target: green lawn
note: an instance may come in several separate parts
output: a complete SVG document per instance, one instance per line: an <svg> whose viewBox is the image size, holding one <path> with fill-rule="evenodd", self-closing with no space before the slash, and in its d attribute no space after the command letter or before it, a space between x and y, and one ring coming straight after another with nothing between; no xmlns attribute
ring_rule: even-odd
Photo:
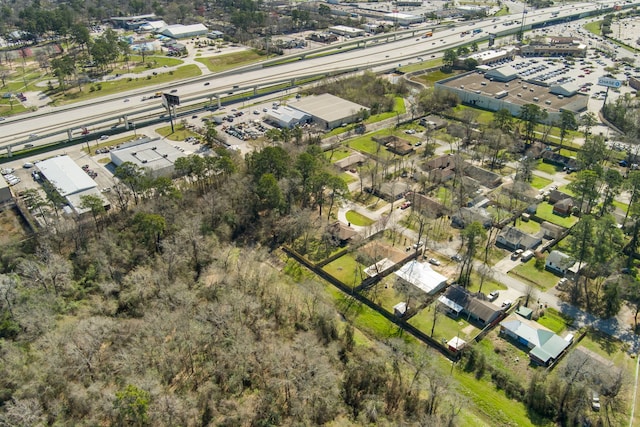
<svg viewBox="0 0 640 427"><path fill-rule="evenodd" d="M202 74L199 67L194 64L190 64L179 67L176 71L162 72L156 76L142 77L129 80L117 80L90 85L83 86L81 93L75 92L69 92L65 97L61 93L53 96L55 105L63 105L89 99L93 99L104 96L141 88L148 86L162 84L198 76ZM90 87L94 87L92 92Z"/></svg>
<svg viewBox="0 0 640 427"><path fill-rule="evenodd" d="M545 290L549 289L556 285L559 279L557 276L545 270L540 271L535 268L535 257L525 263L522 263L510 271L510 273L525 283L532 283Z"/></svg>
<svg viewBox="0 0 640 427"><path fill-rule="evenodd" d="M544 315L539 318L537 322L559 335L565 330L568 325L565 320L558 311L552 308L548 308L544 310Z"/></svg>
<svg viewBox="0 0 640 427"><path fill-rule="evenodd" d="M534 174L533 174L531 182L530 181L531 186L537 189L541 189L552 183L553 181L549 179L540 177Z"/></svg>
<svg viewBox="0 0 640 427"><path fill-rule="evenodd" d="M354 153L350 149L343 147L333 150L328 150L324 152L325 158L329 161L333 163L343 159Z"/></svg>
<svg viewBox="0 0 640 427"><path fill-rule="evenodd" d="M458 73L454 72L450 73L445 73L439 70L420 75L415 77L415 79L428 86L432 86L436 82L450 77L454 77Z"/></svg>
<svg viewBox="0 0 640 427"><path fill-rule="evenodd" d="M175 132L172 133L171 126L167 126L155 129L157 133L169 140L176 141L181 141L185 140L188 136L200 137L200 135L187 129L183 129L181 125L174 124Z"/></svg>
<svg viewBox="0 0 640 427"><path fill-rule="evenodd" d="M588 31L596 35L601 36L601 25L602 21L596 21L584 25L583 28L584 28Z"/></svg>
<svg viewBox="0 0 640 427"><path fill-rule="evenodd" d="M375 221L353 210L346 211L346 218L352 225L359 226L368 226L374 223Z"/></svg>
<svg viewBox="0 0 640 427"><path fill-rule="evenodd" d="M553 206L547 202L543 202L538 205L537 211L536 215L540 218L555 224L566 228L570 227L578 221L578 218L574 216L563 217L555 214L552 212Z"/></svg>
<svg viewBox="0 0 640 427"><path fill-rule="evenodd" d="M479 114L476 121L480 124L487 125L491 124L494 118L494 113L489 111L477 109L464 105L458 105L453 109L459 118L464 110L474 110Z"/></svg>
<svg viewBox="0 0 640 427"><path fill-rule="evenodd" d="M346 184L348 184L357 181L357 178L352 175L348 173L345 172L338 175Z"/></svg>
<svg viewBox="0 0 640 427"><path fill-rule="evenodd" d="M345 254L345 255L324 266L323 270L330 274L348 286L355 286L359 285L366 275L363 271L366 267L356 261L355 257L351 254Z"/></svg>
<svg viewBox="0 0 640 427"><path fill-rule="evenodd" d="M508 7L502 7L499 11L494 14L495 17L498 17L507 15L510 13Z"/></svg>
<svg viewBox="0 0 640 427"><path fill-rule="evenodd" d="M131 55L129 62L129 67L127 68L126 64L118 64L118 67L109 72L110 75L129 73L139 73L146 70L160 68L165 66L170 67L174 67L182 65L184 61L179 59L165 56L146 56L144 64L142 61L142 57L137 55Z"/></svg>
<svg viewBox="0 0 640 427"><path fill-rule="evenodd" d="M429 69L442 66L442 58L437 58L427 61L423 61L415 63L400 67L399 71L406 73L414 72L425 69Z"/></svg>
<svg viewBox="0 0 640 427"><path fill-rule="evenodd" d="M552 175L556 174L558 172L562 171L562 167L556 166L552 164L543 162L542 160L539 160L536 165L536 169L542 172Z"/></svg>
<svg viewBox="0 0 640 427"><path fill-rule="evenodd" d="M526 221L519 219L517 222L517 228L529 234L535 235L536 234L541 230L540 224L537 222L532 220Z"/></svg>
<svg viewBox="0 0 640 427"><path fill-rule="evenodd" d="M266 58L253 50L248 50L246 51L236 52L232 53L201 58L195 60L207 66L208 69L213 72L218 72L228 70L237 67L254 63Z"/></svg>
<svg viewBox="0 0 640 427"><path fill-rule="evenodd" d="M456 336L458 336L466 341L471 340L480 330L469 323L462 318L454 319L441 312L437 316L433 337L439 341L447 341ZM410 319L408 322L430 336L433 323L433 309L439 304L437 301L421 311Z"/></svg>

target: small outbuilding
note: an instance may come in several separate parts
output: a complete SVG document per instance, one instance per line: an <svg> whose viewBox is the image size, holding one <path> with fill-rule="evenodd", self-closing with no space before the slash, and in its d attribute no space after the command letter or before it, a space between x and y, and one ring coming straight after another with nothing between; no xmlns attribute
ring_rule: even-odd
<svg viewBox="0 0 640 427"><path fill-rule="evenodd" d="M447 342L447 346L449 350L453 352L457 352L461 350L465 347L467 343L462 339L456 336Z"/></svg>
<svg viewBox="0 0 640 427"><path fill-rule="evenodd" d="M395 317L401 318L404 317L407 312L409 309L407 302L400 302L393 307Z"/></svg>

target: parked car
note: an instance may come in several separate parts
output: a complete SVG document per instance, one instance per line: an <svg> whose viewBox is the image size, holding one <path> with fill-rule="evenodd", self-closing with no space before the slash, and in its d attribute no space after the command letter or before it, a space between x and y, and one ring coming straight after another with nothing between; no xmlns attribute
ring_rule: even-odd
<svg viewBox="0 0 640 427"><path fill-rule="evenodd" d="M516 252L515 250L511 256L511 259L514 260L518 259L521 255L523 253L523 249L517 249Z"/></svg>
<svg viewBox="0 0 640 427"><path fill-rule="evenodd" d="M400 207L403 211L404 210L408 208L411 206L411 202L409 201L404 202Z"/></svg>
<svg viewBox="0 0 640 427"><path fill-rule="evenodd" d="M597 392L593 392L592 395L592 409L595 411L599 411L601 406L600 401L599 395Z"/></svg>
<svg viewBox="0 0 640 427"><path fill-rule="evenodd" d="M434 258L430 258L428 261L430 264L438 266L441 265L440 261Z"/></svg>
<svg viewBox="0 0 640 427"><path fill-rule="evenodd" d="M460 262L462 261L462 257L458 254L455 254L451 256L451 259L456 262Z"/></svg>
<svg viewBox="0 0 640 427"><path fill-rule="evenodd" d="M27 169L30 168L34 167L34 163L30 162L26 162L23 164L23 168Z"/></svg>
<svg viewBox="0 0 640 427"><path fill-rule="evenodd" d="M489 301L494 301L498 298L499 294L499 291L495 290L489 293L488 298Z"/></svg>
<svg viewBox="0 0 640 427"><path fill-rule="evenodd" d="M506 309L510 308L513 303L512 302L512 301L507 299L502 303L501 307L506 310Z"/></svg>
<svg viewBox="0 0 640 427"><path fill-rule="evenodd" d="M422 241L420 241L412 246L414 247L412 248L417 249L423 246L424 244L424 242Z"/></svg>

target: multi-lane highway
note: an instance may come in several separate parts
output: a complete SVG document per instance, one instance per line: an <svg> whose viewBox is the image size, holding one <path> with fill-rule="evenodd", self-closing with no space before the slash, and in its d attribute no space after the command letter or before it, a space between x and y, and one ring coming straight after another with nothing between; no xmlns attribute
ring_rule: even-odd
<svg viewBox="0 0 640 427"><path fill-rule="evenodd" d="M334 54L309 58L313 52L305 51L306 59L263 68L255 65L229 72L201 77L171 86L182 99L194 103L214 94L221 94L298 77L333 73L345 70L386 67L393 68L419 58L426 59L443 50L469 43L473 40L484 40L491 34L502 36L518 32L522 26L526 30L536 25L559 23L563 20L588 17L599 11L610 9L619 2L608 0L592 3L579 3L495 18L488 18L480 22L462 23L453 28L437 29L432 37L422 38L424 29L401 32L395 40L366 37L343 44L344 52L337 48ZM163 109L158 99L141 101L143 97L150 97L158 88L150 88L57 108L46 108L41 111L10 118L0 124L0 147L14 146L18 151L24 143L35 144L57 140L66 140L68 129L78 129L92 122L111 119L127 114L130 121L143 115L162 114ZM359 43L359 49L348 49L349 44ZM481 29L477 34L473 34L473 29ZM635 3L624 3L625 8ZM29 140L34 133L39 136Z"/></svg>

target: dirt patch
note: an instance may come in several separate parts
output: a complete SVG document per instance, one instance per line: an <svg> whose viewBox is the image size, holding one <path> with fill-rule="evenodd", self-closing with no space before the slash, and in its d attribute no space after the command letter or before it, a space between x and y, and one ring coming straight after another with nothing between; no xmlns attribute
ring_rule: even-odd
<svg viewBox="0 0 640 427"><path fill-rule="evenodd" d="M383 258L387 258L393 262L398 263L408 255L402 250L389 245L383 242L377 241L373 241L361 247L359 250L363 253L374 259L378 260Z"/></svg>
<svg viewBox="0 0 640 427"><path fill-rule="evenodd" d="M13 208L0 211L0 246L22 240L26 235L26 231L22 223L20 216L14 207Z"/></svg>

